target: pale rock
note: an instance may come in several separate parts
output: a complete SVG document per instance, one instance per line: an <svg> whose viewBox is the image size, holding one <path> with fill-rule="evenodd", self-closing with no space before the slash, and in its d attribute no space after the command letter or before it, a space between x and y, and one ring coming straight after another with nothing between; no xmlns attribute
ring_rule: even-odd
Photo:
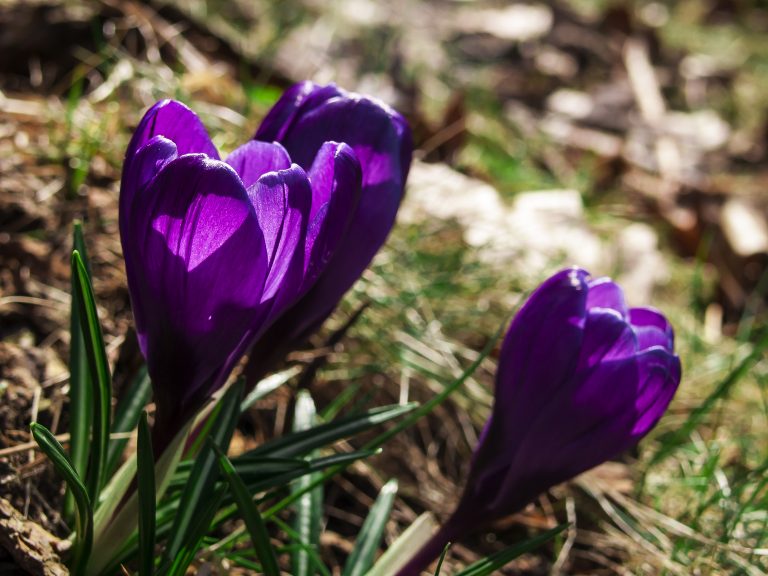
<svg viewBox="0 0 768 576"><path fill-rule="evenodd" d="M597 272L608 271L609 256L598 238L586 225L580 193L572 190L562 190L522 193L517 195L511 205L504 202L498 192L488 184L461 174L442 164L429 164L415 162L409 177L409 190L399 216L403 222L416 223L426 217L456 220L464 230L464 240L468 245L477 248L479 257L490 264L507 266L511 260L531 274L551 269L553 264L561 265L576 264Z"/></svg>
<svg viewBox="0 0 768 576"><path fill-rule="evenodd" d="M721 223L723 231L731 247L737 255L745 257L768 252L768 224L766 224L765 215L758 212L752 205L740 198L732 197L725 202L721 212Z"/></svg>
<svg viewBox="0 0 768 576"><path fill-rule="evenodd" d="M616 279L623 288L629 305L640 305L651 301L655 285L668 279L669 271L665 261L659 250L657 234L651 226L643 223L632 223L624 228L618 233L616 241L616 258L618 266L621 271Z"/></svg>
<svg viewBox="0 0 768 576"><path fill-rule="evenodd" d="M694 148L707 152L719 149L726 145L731 133L730 126L713 110L704 109L692 112L682 112L674 111L666 113L663 126L665 132Z"/></svg>
<svg viewBox="0 0 768 576"><path fill-rule="evenodd" d="M401 223L418 224L430 218L455 221L462 227L464 242L476 250L477 257L491 266L507 268L511 266L530 277L541 278L564 266L579 265L596 275L615 274L625 290L630 304L639 305L650 301L653 288L668 278L668 270L659 250L656 232L649 226L639 223L629 224L608 241L601 239L587 223L580 193L574 190L553 190L519 193L509 203L489 184L462 174L443 164L430 164L414 161L409 177L407 194L398 216Z"/></svg>
<svg viewBox="0 0 768 576"><path fill-rule="evenodd" d="M549 96L546 101L546 107L551 111L575 119L584 119L590 116L594 110L594 98L585 92L568 88L564 88L556 91Z"/></svg>
<svg viewBox="0 0 768 576"><path fill-rule="evenodd" d="M515 197L511 211L507 217L509 236L504 242L510 254L514 251L519 252L527 268L537 270L545 270L554 263L560 266L575 264L596 273L604 271L609 257L599 238L589 229L585 221L581 195L576 190L549 190L521 193Z"/></svg>
<svg viewBox="0 0 768 576"><path fill-rule="evenodd" d="M551 8L543 4L512 4L503 8L495 9L479 9L475 6L459 11L455 21L461 32L484 32L505 40L516 42L528 41L545 35L551 28L553 24L553 14Z"/></svg>

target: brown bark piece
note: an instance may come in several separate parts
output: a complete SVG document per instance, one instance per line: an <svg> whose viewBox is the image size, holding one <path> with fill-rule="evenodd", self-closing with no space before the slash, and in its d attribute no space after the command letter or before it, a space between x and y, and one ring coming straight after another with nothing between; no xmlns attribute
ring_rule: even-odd
<svg viewBox="0 0 768 576"><path fill-rule="evenodd" d="M58 545L61 541L36 523L26 518L5 499L0 497L0 544L11 556L21 569L34 576L64 576L70 573L62 563L57 552Z"/></svg>

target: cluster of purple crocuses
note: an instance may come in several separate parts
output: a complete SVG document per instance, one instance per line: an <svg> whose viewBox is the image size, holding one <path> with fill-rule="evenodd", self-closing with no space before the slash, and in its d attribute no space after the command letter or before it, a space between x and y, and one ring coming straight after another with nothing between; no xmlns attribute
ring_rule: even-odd
<svg viewBox="0 0 768 576"><path fill-rule="evenodd" d="M403 194L413 149L409 127L401 115L378 100L307 82L290 87L264 120L254 137L222 160L200 120L189 108L173 100L160 101L145 114L132 139L125 158L120 201L120 229L130 292L139 340L153 385L156 408L154 438L157 454L225 381L246 352L250 377L261 375L320 326L371 261L391 230ZM493 412L480 437L461 499L452 517L400 572L401 576L419 575L447 544L503 516L519 511L541 492L615 456L635 444L660 420L680 382L680 361L673 351L673 330L662 314L649 308L627 308L620 287L606 279L591 279L586 271L574 268L559 272L541 285L518 312L501 347Z"/></svg>

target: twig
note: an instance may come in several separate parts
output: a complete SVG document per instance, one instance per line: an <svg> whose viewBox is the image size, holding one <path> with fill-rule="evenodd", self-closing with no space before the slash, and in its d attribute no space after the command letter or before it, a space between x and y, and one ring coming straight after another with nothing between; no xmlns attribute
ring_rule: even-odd
<svg viewBox="0 0 768 576"><path fill-rule="evenodd" d="M551 574L558 575L563 573L563 569L569 557L572 548L576 540L578 531L576 524L577 519L575 502L572 497L568 497L565 502L566 506L567 519L568 523L567 537L550 572Z"/></svg>
<svg viewBox="0 0 768 576"><path fill-rule="evenodd" d="M31 441L25 443L0 449L0 458L5 457L29 450L38 450L37 442ZM113 433L109 436L111 440L128 439L132 436L133 432L121 432L119 433ZM62 444L68 444L70 438L69 433L63 433L55 436L55 438Z"/></svg>
<svg viewBox="0 0 768 576"><path fill-rule="evenodd" d="M63 309L64 305L60 303L52 301L48 299L24 296L7 296L9 297L0 298L0 306L15 304L24 304L41 306L56 309Z"/></svg>
<svg viewBox="0 0 768 576"><path fill-rule="evenodd" d="M657 164L660 173L665 180L675 183L679 182L681 174L680 151L674 138L664 134L663 126L667 110L655 72L649 58L647 46L642 40L630 38L625 44L623 56L629 79L642 118L655 133L656 137L655 150Z"/></svg>

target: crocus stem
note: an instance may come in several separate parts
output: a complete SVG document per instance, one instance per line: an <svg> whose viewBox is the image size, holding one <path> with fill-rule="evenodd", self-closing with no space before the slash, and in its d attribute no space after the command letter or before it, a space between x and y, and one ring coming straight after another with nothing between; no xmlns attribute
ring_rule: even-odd
<svg viewBox="0 0 768 576"><path fill-rule="evenodd" d="M178 415L170 411L162 409L158 404L155 416L155 421L152 430L152 438L153 450L156 460L162 455L188 418L177 418ZM171 419L165 418L166 414L170 414L176 418Z"/></svg>
<svg viewBox="0 0 768 576"><path fill-rule="evenodd" d="M458 520L455 515L449 519L413 557L397 572L397 576L420 576L429 566L433 561L439 557L448 543L457 541L465 535L461 524Z"/></svg>

